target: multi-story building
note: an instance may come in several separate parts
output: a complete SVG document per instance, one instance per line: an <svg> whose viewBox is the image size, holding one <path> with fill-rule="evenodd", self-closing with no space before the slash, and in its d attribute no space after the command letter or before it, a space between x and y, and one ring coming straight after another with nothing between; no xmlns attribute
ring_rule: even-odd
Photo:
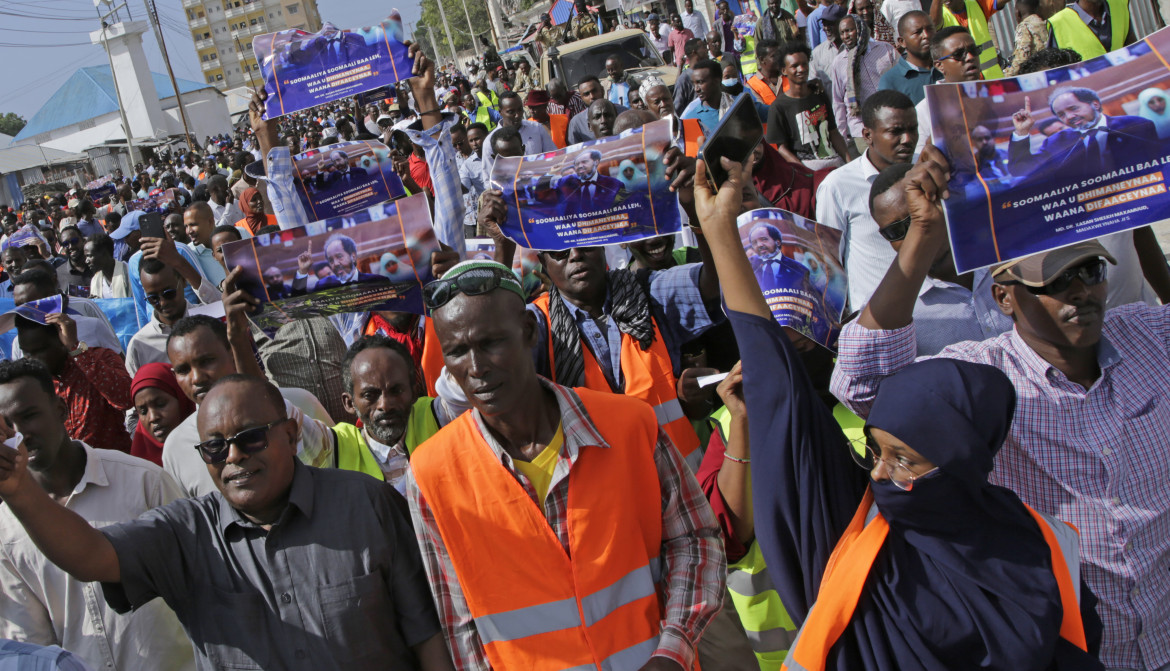
<svg viewBox="0 0 1170 671"><path fill-rule="evenodd" d="M255 35L293 28L314 32L320 29L322 24L315 0L181 0L206 82L224 91L259 82L259 67L253 52L252 40Z"/></svg>

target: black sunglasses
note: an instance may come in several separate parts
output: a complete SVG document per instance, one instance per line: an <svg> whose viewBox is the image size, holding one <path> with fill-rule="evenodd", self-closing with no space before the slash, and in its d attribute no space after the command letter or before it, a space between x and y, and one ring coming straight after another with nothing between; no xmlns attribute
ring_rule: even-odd
<svg viewBox="0 0 1170 671"><path fill-rule="evenodd" d="M879 230L880 235L886 240L890 242L896 242L904 239L908 233L911 222L911 216L907 215L906 217L902 218Z"/></svg>
<svg viewBox="0 0 1170 671"><path fill-rule="evenodd" d="M174 288L168 288L156 294L146 294L145 298L148 303L154 306L158 306L162 300L172 300L177 296L178 290Z"/></svg>
<svg viewBox="0 0 1170 671"><path fill-rule="evenodd" d="M425 308L433 311L443 306L460 293L469 296L483 295L499 288L504 281L516 282L513 272L495 268L486 267L470 269L453 278L432 281L423 287L423 297Z"/></svg>
<svg viewBox="0 0 1170 671"><path fill-rule="evenodd" d="M59 240L59 244L62 246L69 247L76 246L82 243L80 238L71 238L66 240Z"/></svg>
<svg viewBox="0 0 1170 671"><path fill-rule="evenodd" d="M1023 285L1029 292L1035 295L1052 295L1059 294L1067 290L1075 280L1080 279L1085 286L1097 286L1106 279L1106 264L1105 260L1098 258L1067 270L1048 283L1040 287L1035 287ZM1018 281L1007 281L1000 284L1024 284Z"/></svg>
<svg viewBox="0 0 1170 671"><path fill-rule="evenodd" d="M231 445L235 444L238 449L245 454L250 455L266 449L269 443L268 438L269 430L290 419L284 418L263 426L247 429L230 437L210 439L195 445L203 461L208 464L215 464L225 461L228 457Z"/></svg>
<svg viewBox="0 0 1170 671"><path fill-rule="evenodd" d="M958 62L962 62L969 56L974 56L978 59L980 52L977 46L970 47L962 47L951 53L936 60L943 61L952 59Z"/></svg>
<svg viewBox="0 0 1170 671"><path fill-rule="evenodd" d="M567 259L573 250L571 247L571 249L559 251L546 251L542 252L554 261L561 262ZM580 248L584 251L599 249L599 247L584 247Z"/></svg>

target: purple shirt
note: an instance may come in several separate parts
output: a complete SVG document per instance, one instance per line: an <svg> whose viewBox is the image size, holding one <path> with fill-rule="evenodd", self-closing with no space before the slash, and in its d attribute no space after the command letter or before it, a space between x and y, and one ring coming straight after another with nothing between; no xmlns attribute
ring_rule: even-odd
<svg viewBox="0 0 1170 671"><path fill-rule="evenodd" d="M1018 398L1010 436L997 456L990 482L1013 489L1027 505L1074 525L1081 533L1082 577L1099 598L1098 611L1105 629L1100 658L1107 667L1159 669L1170 662L1170 458L1170 310L1134 303L1107 312L1098 354L1101 376L1087 391L1038 356L1014 330L983 342L960 342L937 355L998 366L1013 381ZM852 321L841 333L831 391L861 417L866 417L882 379L915 361L916 340L914 324L892 331L871 331Z"/></svg>

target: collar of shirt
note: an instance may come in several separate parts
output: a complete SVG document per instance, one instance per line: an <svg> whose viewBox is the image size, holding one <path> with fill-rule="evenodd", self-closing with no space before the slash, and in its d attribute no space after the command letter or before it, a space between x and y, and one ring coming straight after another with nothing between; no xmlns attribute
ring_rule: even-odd
<svg viewBox="0 0 1170 671"><path fill-rule="evenodd" d="M587 312L578 307L566 299L562 294L561 299L564 305L569 309L577 323L588 320L593 320L593 317ZM602 310L602 314L607 324L611 309L611 304L607 289L607 295Z"/></svg>
<svg viewBox="0 0 1170 671"><path fill-rule="evenodd" d="M152 310L150 321L150 325L154 328L157 333L167 335L173 326L164 324L158 319L157 310ZM190 311L198 306L188 301L186 303L186 311L184 316L192 314Z"/></svg>
<svg viewBox="0 0 1170 671"><path fill-rule="evenodd" d="M205 256L209 254L213 254L213 252L210 248L195 242L191 242L186 244L192 252L198 256Z"/></svg>
<svg viewBox="0 0 1170 671"><path fill-rule="evenodd" d="M393 446L386 445L378 441L371 436L363 426L362 435L372 453L379 463L384 466L388 464L392 453L397 450L401 450L402 443L405 438L405 433L403 438L397 445Z"/></svg>
<svg viewBox="0 0 1170 671"><path fill-rule="evenodd" d="M70 498L80 495L90 484L96 487L109 486L109 480L105 472L100 456L95 449L82 441L75 441L81 444L86 454L86 464L81 478L71 493Z"/></svg>
<svg viewBox="0 0 1170 671"><path fill-rule="evenodd" d="M863 154L860 160L852 162L859 164L856 168L866 180L871 182L881 171L876 168L868 157L868 148Z"/></svg>
<svg viewBox="0 0 1170 671"><path fill-rule="evenodd" d="M1110 16L1108 2L1103 3L1103 12L1102 17L1099 21L1091 16L1080 6L1078 2L1074 2L1066 6L1073 9L1087 25L1099 27L1103 25L1108 24Z"/></svg>
<svg viewBox="0 0 1170 671"><path fill-rule="evenodd" d="M356 265L354 269L351 273L344 277L338 276L338 280L343 284L347 284L352 283L357 281L359 272Z"/></svg>
<svg viewBox="0 0 1170 671"><path fill-rule="evenodd" d="M1010 334L1009 340L1012 349L1016 352L1024 366L1032 372L1033 376L1052 382L1054 378L1067 380L1067 376L1037 354L1019 334L1018 328L1013 328ZM1121 355L1103 333L1097 347L1097 360L1103 376L1108 369L1121 361Z"/></svg>
<svg viewBox="0 0 1170 671"><path fill-rule="evenodd" d="M906 78L910 78L915 75L924 73L928 73L932 74L932 82L934 81L933 74L939 72L932 67L921 68L911 63L903 56L897 65L903 69L902 76Z"/></svg>
<svg viewBox="0 0 1170 671"><path fill-rule="evenodd" d="M538 380L543 387L554 392L558 406L564 440L561 455L569 460L570 464L574 463L581 449L586 446L610 447L591 420L579 398L571 389L560 386L542 377ZM503 448L484 424L482 416L477 409L472 409L472 415L476 428L490 448L507 468L514 471L513 459Z"/></svg>
<svg viewBox="0 0 1170 671"><path fill-rule="evenodd" d="M282 525L291 513L291 508L296 507L306 518L311 518L313 510L313 476L311 470L295 457L293 478L289 492L287 506L273 526ZM221 533L226 534L232 526L238 526L242 528L259 528L263 526L252 522L241 513L232 507L220 492L215 492L219 506L218 522Z"/></svg>

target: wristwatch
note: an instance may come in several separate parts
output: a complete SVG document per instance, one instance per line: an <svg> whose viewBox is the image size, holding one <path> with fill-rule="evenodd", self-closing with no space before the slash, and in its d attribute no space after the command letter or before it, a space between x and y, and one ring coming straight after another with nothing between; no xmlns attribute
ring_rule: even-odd
<svg viewBox="0 0 1170 671"><path fill-rule="evenodd" d="M88 344L83 341L81 341L76 349L69 352L69 357L75 357L87 351L89 348Z"/></svg>

